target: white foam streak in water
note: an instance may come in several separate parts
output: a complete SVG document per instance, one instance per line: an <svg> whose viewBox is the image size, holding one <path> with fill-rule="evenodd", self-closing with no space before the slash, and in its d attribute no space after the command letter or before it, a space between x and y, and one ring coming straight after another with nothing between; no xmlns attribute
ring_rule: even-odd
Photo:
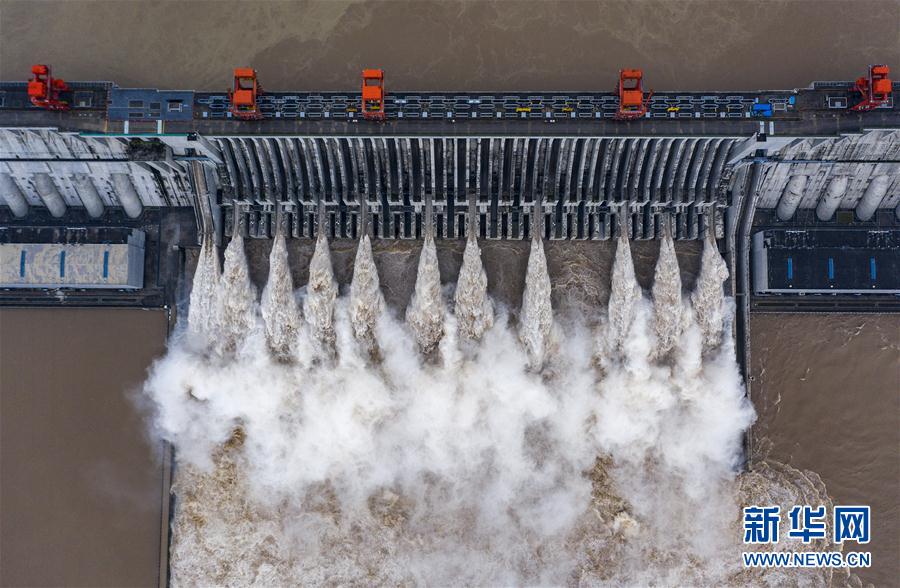
<svg viewBox="0 0 900 588"><path fill-rule="evenodd" d="M444 327L445 309L442 294L438 262L435 243L431 236L427 235L420 255L416 280L415 289L406 313L406 320L413 331L420 348L424 354L429 355L436 349L444 334Z"/></svg>
<svg viewBox="0 0 900 588"><path fill-rule="evenodd" d="M358 359L351 323L373 324L362 300L374 297L372 284L357 286L356 303L337 298L329 266L310 273L325 286L315 292L334 315L335 362L279 362L267 348L263 330L248 329L243 353L218 359L179 339L154 367L144 389L156 405L155 430L175 445L178 461L171 565L173 585L326 585L343 584L506 585L756 585L764 576L740 568L739 501L787 497L766 468L737 480L742 433L754 418L743 391L730 336L704 357L702 328L688 306L683 331L665 363L654 359L658 341L654 310L636 287L626 241L612 282L613 298L630 305L626 316L609 320L628 333L616 354L600 355L603 377L598 382L588 325L581 316L569 322L552 370L534 373L535 350L545 348L553 327L549 279L540 241L533 243L518 333L502 311L476 344L479 352L439 363L424 361L417 351L423 341L386 311L374 327L382 356L376 365ZM443 314L433 241L424 248L416 296L441 312L420 314L434 330L453 321ZM234 241L219 294L246 294ZM729 332L730 303L724 302L723 334ZM378 274L358 266L354 281ZM369 268L368 253L361 243L359 263ZM256 310L241 301L239 315Z"/></svg>
<svg viewBox="0 0 900 588"><path fill-rule="evenodd" d="M455 312L458 330L463 337L472 340L480 340L484 334L494 323L493 305L487 293L487 276L481 260L481 251L474 237L470 237L467 242L464 253L463 260L455 292Z"/></svg>
<svg viewBox="0 0 900 588"><path fill-rule="evenodd" d="M655 353L656 357L666 357L673 351L681 336L684 325L684 303L682 299L682 283L672 236L667 232L661 240L659 256L656 266L654 281L652 288L652 296L654 309L656 338L657 342Z"/></svg>
<svg viewBox="0 0 900 588"><path fill-rule="evenodd" d="M220 282L221 286L217 299L217 325L219 349L225 353L229 353L238 349L244 341L257 327L257 311L256 288L250 281L243 239L240 234L235 234L226 249L224 265Z"/></svg>
<svg viewBox="0 0 900 588"><path fill-rule="evenodd" d="M710 232L704 240L704 246L701 261L701 268L691 300L703 337L703 346L704 352L708 352L718 346L721 342L725 317L724 298L722 294L723 284L729 275L727 266L720 254L713 236Z"/></svg>
<svg viewBox="0 0 900 588"><path fill-rule="evenodd" d="M293 283L288 262L288 256L285 239L282 234L278 234L274 240L269 262L269 277L261 299L261 314L264 322L267 342L270 350L276 358L282 361L289 361L295 358L301 321L299 310L294 294Z"/></svg>
<svg viewBox="0 0 900 588"><path fill-rule="evenodd" d="M310 327L312 336L319 348L319 352L327 357L334 354L336 336L334 324L334 314L335 302L338 292L338 286L334 279L328 240L321 233L317 240L314 253L309 266L309 277L304 304L304 315Z"/></svg>
<svg viewBox="0 0 900 588"><path fill-rule="evenodd" d="M385 304L380 288L378 272L374 259L370 240L368 235L364 235L359 243L355 259L353 274L350 291L349 305L350 319L354 335L359 342L369 351L374 350L376 325L384 310Z"/></svg>
<svg viewBox="0 0 900 588"><path fill-rule="evenodd" d="M189 331L204 344L208 344L216 329L217 313L217 296L221 272L219 267L218 252L211 236L206 236L203 241L193 281L193 286L190 297L189 322Z"/></svg>

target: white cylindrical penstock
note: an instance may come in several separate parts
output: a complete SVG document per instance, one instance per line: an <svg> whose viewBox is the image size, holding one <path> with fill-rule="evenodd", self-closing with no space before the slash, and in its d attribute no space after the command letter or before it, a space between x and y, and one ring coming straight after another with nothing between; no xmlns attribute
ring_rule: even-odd
<svg viewBox="0 0 900 588"><path fill-rule="evenodd" d="M777 216L779 220L785 221L789 220L793 217L802 198L808 177L804 175L791 176L787 184L777 206Z"/></svg>
<svg viewBox="0 0 900 588"><path fill-rule="evenodd" d="M879 175L871 180L856 208L856 214L859 220L864 221L870 220L873 216L884 197L887 192L890 178L886 175Z"/></svg>
<svg viewBox="0 0 900 588"><path fill-rule="evenodd" d="M39 195L52 216L59 218L65 214L67 207L53 180L49 174L45 173L39 173L34 176L35 186Z"/></svg>
<svg viewBox="0 0 900 588"><path fill-rule="evenodd" d="M27 215L29 208L28 203L21 189L9 173L4 173L0 175L0 196L10 208L12 212L17 218L21 218Z"/></svg>
<svg viewBox="0 0 900 588"><path fill-rule="evenodd" d="M76 187L78 191L78 195L92 219L103 215L104 207L102 200L98 191L91 179L87 174L76 174L73 178Z"/></svg>
<svg viewBox="0 0 900 588"><path fill-rule="evenodd" d="M849 178L845 176L839 176L831 179L825 193L820 199L817 206L816 211L817 218L821 221L830 221L841 202L848 186L849 182Z"/></svg>
<svg viewBox="0 0 900 588"><path fill-rule="evenodd" d="M142 209L142 203L136 191L129 175L122 173L115 173L111 175L116 192L118 198L127 215L131 218L135 218L141 215Z"/></svg>

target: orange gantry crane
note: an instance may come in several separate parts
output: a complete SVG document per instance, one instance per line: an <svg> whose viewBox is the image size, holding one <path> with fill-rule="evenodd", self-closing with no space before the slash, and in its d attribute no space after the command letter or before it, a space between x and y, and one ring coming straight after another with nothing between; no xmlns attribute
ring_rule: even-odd
<svg viewBox="0 0 900 588"><path fill-rule="evenodd" d="M362 90L361 107L364 118L368 120L379 120L383 121L385 117L384 103L385 99L384 84L384 71L380 69L364 69L362 73Z"/></svg>
<svg viewBox="0 0 900 588"><path fill-rule="evenodd" d="M234 68L233 86L229 93L230 112L234 117L244 120L254 120L263 118L257 102L258 96L262 94L262 89L258 82L256 69L248 68Z"/></svg>
<svg viewBox="0 0 900 588"><path fill-rule="evenodd" d="M862 95L862 100L850 109L854 111L868 111L887 103L890 98L892 91L892 82L888 77L890 70L888 66L883 64L871 65L870 64L867 77L862 77L858 78L855 85L855 89Z"/></svg>
<svg viewBox="0 0 900 588"><path fill-rule="evenodd" d="M49 110L62 111L70 110L67 102L60 99L60 93L69 90L68 86L62 79L56 79L52 77L50 67L42 64L32 65L32 70L33 77L28 83L28 95L32 104L35 106Z"/></svg>
<svg viewBox="0 0 900 588"><path fill-rule="evenodd" d="M639 118L645 115L648 109L648 103L653 93L652 89L645 95L642 84L643 72L639 69L624 69L619 71L619 81L616 90L619 100L619 105L615 118L619 120L626 120Z"/></svg>

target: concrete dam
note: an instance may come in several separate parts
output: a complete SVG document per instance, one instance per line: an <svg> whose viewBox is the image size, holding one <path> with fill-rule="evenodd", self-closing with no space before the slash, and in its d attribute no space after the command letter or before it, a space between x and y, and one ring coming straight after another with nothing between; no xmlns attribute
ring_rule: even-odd
<svg viewBox="0 0 900 588"><path fill-rule="evenodd" d="M53 239L89 242L100 226L149 230L146 248L159 266L144 273L161 284L162 273L183 274L164 239L177 239L173 249L197 247L200 234L212 234L220 244L237 233L252 240L269 240L280 231L292 239L359 239L364 233L377 242L419 240L428 232L449 244L473 236L488 241L609 241L624 232L632 241L655 240L668 231L684 247L712 231L736 277L746 276L744 291L766 296L767 290L842 289L841 284L791 284L769 288L767 273L782 271L773 262L750 283L751 249L768 247L753 235L762 231L826 231L865 233L859 259L877 250L891 264L900 228L900 111L891 96L863 112L855 109L857 90L851 82L818 82L798 90L734 93L661 92L647 96L640 113L622 117L617 94L393 93L383 96L377 120L369 120L357 94L298 92L260 93L253 98L251 115L237 109L230 94L120 88L109 82L72 82L56 96L60 108L36 107L22 82L0 83L0 212L5 220L4 242L33 241L53 228ZM877 285L863 266L850 270L847 289L890 293L894 287L892 272L882 270Z"/></svg>
<svg viewBox="0 0 900 588"><path fill-rule="evenodd" d="M69 208L82 209L92 218L101 218L106 208L122 210L128 218L139 218L144 208L195 207L201 188L213 208L227 211L227 235L238 221L252 237L272 237L276 211L285 215L293 237L315 237L319 208L323 209L329 237L358 237L363 208L372 217L371 234L374 238L421 238L427 207L438 238L465 238L470 207L476 212L479 237L494 239L529 238L530 216L543 215L546 239L608 239L613 233L612 216L625 214L632 238L643 239L657 237L660 214L674 216L678 239L697 239L701 219L715 208L724 211L735 203L735 192L746 192L750 166L754 166L756 209L777 210L778 220L788 222L804 210L816 210L818 221L830 221L837 210L854 210L859 222L871 221L879 210L900 214L900 131L874 130L838 138L775 138L761 144L756 137L421 137L417 136L343 137L198 137L89 136L52 129L4 129L0 133L0 184L7 207L16 219L26 217L32 208L44 208L55 218L63 217Z"/></svg>

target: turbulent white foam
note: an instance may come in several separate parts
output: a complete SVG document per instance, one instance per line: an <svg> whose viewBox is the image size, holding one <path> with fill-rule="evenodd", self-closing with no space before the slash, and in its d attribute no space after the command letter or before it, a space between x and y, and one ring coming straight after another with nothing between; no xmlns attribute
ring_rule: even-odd
<svg viewBox="0 0 900 588"><path fill-rule="evenodd" d="M310 327L313 338L324 355L328 356L333 355L336 335L334 325L334 312L335 302L338 292L337 284L334 279L328 241L324 234L320 234L316 243L315 250L309 266L309 278L304 306L304 315Z"/></svg>
<svg viewBox="0 0 900 588"><path fill-rule="evenodd" d="M288 262L288 255L284 236L279 233L274 240L269 263L270 275L262 294L261 305L261 314L264 322L267 342L270 349L277 359L287 361L293 359L296 353L301 320L298 306L294 294L293 283Z"/></svg>
<svg viewBox="0 0 900 588"><path fill-rule="evenodd" d="M494 325L483 332L475 353L440 362L425 361L418 352L422 339L386 312L373 324L372 311L377 275L366 241L361 242L350 300L338 299L325 247L318 248L311 277L323 286L306 294L325 301L337 351L333 362L282 362L267 348L265 330L250 328L241 353L221 357L205 352L193 328L155 365L145 388L156 405L155 429L176 447L177 461L171 566L173 585L332 585L336 584L515 585L755 585L763 576L740 568L740 503L804 494L811 478L759 469L737 478L742 434L754 416L744 395L731 336L703 357L703 331L691 307L684 308L684 327L666 361L657 361L660 294L655 311L636 287L627 241L620 243L611 296L630 308L610 304L610 321L624 335L617 352L598 356L602 370L596 370L589 327L581 316L568 321L551 370L535 371L535 349L544 350L554 327L546 262L540 242L533 243L518 333L501 310ZM423 251L413 313L440 307L440 312L420 314L411 323L454 332L454 317L443 312L433 241ZM246 300L246 268L242 248L231 242L219 294L241 299L226 305L246 325L257 312ZM361 361L355 351L354 320L376 335L381 353L376 361ZM235 330L231 321L214 326L214 340ZM723 301L723 333L729 332L731 302ZM269 282L284 280L272 267ZM657 276L671 276L671 268L660 268Z"/></svg>
<svg viewBox="0 0 900 588"><path fill-rule="evenodd" d="M241 234L235 234L226 248L224 266L220 281L220 288L217 298L217 319L218 341L220 350L227 353L235 351L250 334L257 328L257 313L256 289L250 281L243 240Z"/></svg>
<svg viewBox="0 0 900 588"><path fill-rule="evenodd" d="M354 334L358 341L369 351L374 351L376 325L384 310L385 304L380 288L378 272L374 259L370 240L368 235L364 235L359 243L355 260L349 300L350 319Z"/></svg>
<svg viewBox="0 0 900 588"><path fill-rule="evenodd" d="M741 458L741 433L753 420L753 410L745 397L732 346L724 345L705 362L701 361L702 333L692 313L671 308L681 304L677 262L669 243L663 243L654 288L654 309L638 287L626 237L619 240L613 274L609 307L609 351L619 351L600 355L605 376L600 383L599 432L601 445L613 464L608 472L620 495L628 501L627 515L622 518L629 534L618 556L644 562L640 568L620 567L613 574L611 584L645 584L715 585L724 583L740 569L734 539L737 532L729 522L737 520L737 505L731 485ZM671 344L672 363L658 363L659 351ZM688 565L680 553L690 553L692 563ZM735 554L723 562L723 551ZM725 304L721 289L719 295L723 309Z"/></svg>
<svg viewBox="0 0 900 588"><path fill-rule="evenodd" d="M221 273L219 265L218 251L210 234L204 237L193 281L193 286L190 297L189 331L204 344L208 343L210 338L215 331L217 318L217 295Z"/></svg>
<svg viewBox="0 0 900 588"><path fill-rule="evenodd" d="M519 336L527 351L532 368L538 368L543 364L552 345L552 340L554 324L551 300L551 285L543 245L539 238L533 238L531 244L519 323Z"/></svg>
<svg viewBox="0 0 900 588"><path fill-rule="evenodd" d="M436 349L444 334L444 326L445 308L442 296L439 269L435 243L431 235L427 235L420 255L416 280L415 289L406 313L406 320L414 332L420 348L424 354L429 355Z"/></svg>
<svg viewBox="0 0 900 588"><path fill-rule="evenodd" d="M684 304L682 298L682 283L677 259L671 234L667 230L660 243L660 250L655 272L652 294L655 318L655 326L657 342L655 353L657 357L665 357L674 349L682 334L684 319Z"/></svg>
<svg viewBox="0 0 900 588"><path fill-rule="evenodd" d="M463 260L455 292L455 309L458 331L466 338L472 340L480 340L484 334L494 323L493 305L487 293L487 276L481 260L481 252L475 237L470 237L467 242L464 253Z"/></svg>
<svg viewBox="0 0 900 588"><path fill-rule="evenodd" d="M703 348L706 353L718 346L721 342L725 317L724 299L722 294L723 284L729 275L727 266L720 254L711 230L705 239L701 261L701 268L691 300L703 335Z"/></svg>

